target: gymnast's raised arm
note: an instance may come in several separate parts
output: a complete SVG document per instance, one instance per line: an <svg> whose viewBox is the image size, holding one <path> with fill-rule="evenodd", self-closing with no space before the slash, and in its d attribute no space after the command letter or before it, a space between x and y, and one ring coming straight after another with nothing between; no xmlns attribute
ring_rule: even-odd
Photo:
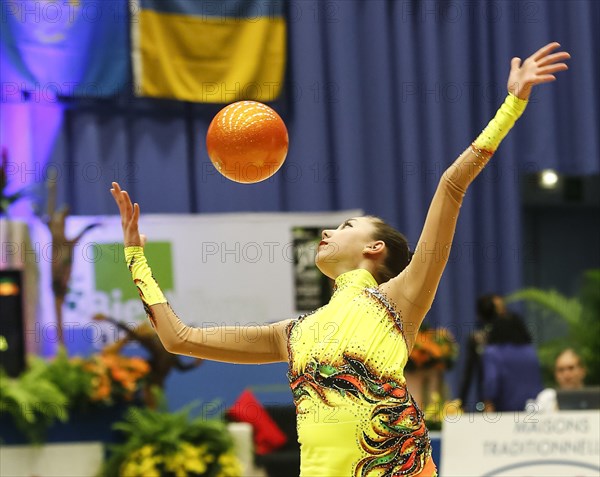
<svg viewBox="0 0 600 477"><path fill-rule="evenodd" d="M410 264L400 274L381 286L382 290L395 301L401 311L405 333L410 349L423 318L431 306L444 269L448 260L460 207L465 193L469 185L485 166L501 142L525 108L533 86L556 80L554 73L568 69L564 61L571 57L567 52L551 53L561 45L557 43L550 43L537 51L523 62L518 58L513 58L507 86L508 96L494 118L479 136L442 175L428 211L423 229Z"/></svg>
<svg viewBox="0 0 600 477"><path fill-rule="evenodd" d="M143 252L145 237L139 233L138 224L140 209L137 203L133 204L127 192L121 189L118 183L113 182L111 192L119 208L124 236L125 256L135 284L138 288L145 310L165 349L173 353L218 361L237 363L265 363L287 361L287 343L285 335L285 329L289 321L285 321L261 326L247 326L251 330L232 326L197 328L185 325L172 310L154 278Z"/></svg>

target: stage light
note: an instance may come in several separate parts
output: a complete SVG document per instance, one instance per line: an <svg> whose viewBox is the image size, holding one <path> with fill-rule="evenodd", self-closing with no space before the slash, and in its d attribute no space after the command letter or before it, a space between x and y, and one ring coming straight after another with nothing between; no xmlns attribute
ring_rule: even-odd
<svg viewBox="0 0 600 477"><path fill-rule="evenodd" d="M558 183L559 177L557 173L552 169L542 170L539 176L539 183L540 187L547 189L552 189L556 187Z"/></svg>

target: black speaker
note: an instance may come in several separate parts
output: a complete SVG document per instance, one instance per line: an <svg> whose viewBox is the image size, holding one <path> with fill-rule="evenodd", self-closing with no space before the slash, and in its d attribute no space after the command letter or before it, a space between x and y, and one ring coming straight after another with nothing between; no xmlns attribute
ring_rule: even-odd
<svg viewBox="0 0 600 477"><path fill-rule="evenodd" d="M24 314L23 309L23 289L22 285L23 279L21 271L13 270L0 270L0 365L7 373L10 376L17 377L25 368Z"/></svg>

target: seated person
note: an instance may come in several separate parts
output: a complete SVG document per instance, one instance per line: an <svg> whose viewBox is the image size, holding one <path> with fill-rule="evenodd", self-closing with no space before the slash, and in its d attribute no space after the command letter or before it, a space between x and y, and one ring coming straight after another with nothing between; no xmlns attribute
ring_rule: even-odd
<svg viewBox="0 0 600 477"><path fill-rule="evenodd" d="M541 371L535 348L531 344L531 337L523 321L516 315L510 315L502 319L495 320L489 334L488 344L485 348L482 359L483 371L483 383L482 390L484 401L484 410L489 412L522 411L525 407L528 400L534 399L542 389Z"/></svg>
<svg viewBox="0 0 600 477"><path fill-rule="evenodd" d="M583 388L586 372L579 355L571 348L567 348L560 353L555 360L554 369L554 375L558 388L562 390L574 390ZM539 393L535 401L538 410L542 412L558 411L556 388L547 388Z"/></svg>

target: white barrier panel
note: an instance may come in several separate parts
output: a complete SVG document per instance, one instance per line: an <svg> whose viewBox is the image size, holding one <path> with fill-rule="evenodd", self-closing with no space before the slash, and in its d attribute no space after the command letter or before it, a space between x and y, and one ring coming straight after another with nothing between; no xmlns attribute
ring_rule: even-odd
<svg viewBox="0 0 600 477"><path fill-rule="evenodd" d="M600 411L565 411L551 414L540 414L536 412L468 414L448 417L443 426L442 439L441 475L445 477L496 476L517 477L596 476L600 475Z"/></svg>
<svg viewBox="0 0 600 477"><path fill-rule="evenodd" d="M101 466L104 456L103 444L99 442L84 443L47 444L42 446L0 446L0 476L23 477L37 476L42 477L92 477L96 476Z"/></svg>

